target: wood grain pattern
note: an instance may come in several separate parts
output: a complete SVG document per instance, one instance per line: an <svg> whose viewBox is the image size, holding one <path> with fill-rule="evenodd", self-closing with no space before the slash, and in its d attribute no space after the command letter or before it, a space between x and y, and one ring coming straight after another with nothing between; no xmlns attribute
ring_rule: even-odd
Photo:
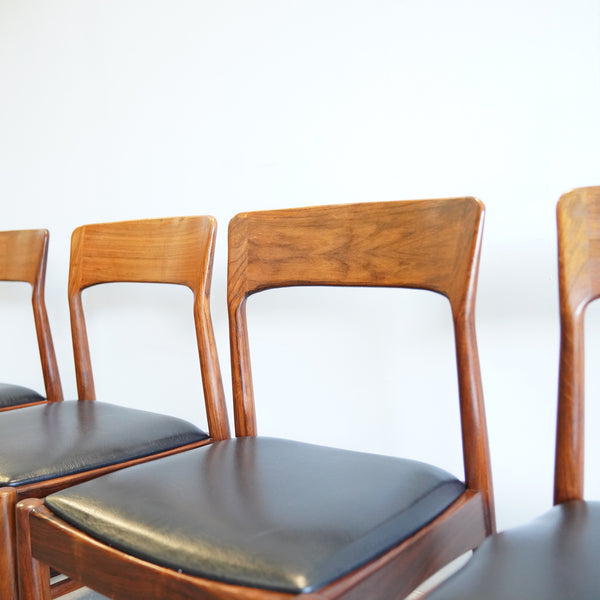
<svg viewBox="0 0 600 600"><path fill-rule="evenodd" d="M62 389L45 302L45 280L48 252L49 234L46 229L6 231L0 232L0 280L5 281L26 282L32 286L32 307L47 401L59 401L63 399Z"/></svg>
<svg viewBox="0 0 600 600"><path fill-rule="evenodd" d="M434 290L447 296L454 305L459 302L473 267L472 230L478 230L482 212L481 204L470 198L449 202L444 200L368 203L246 213L237 216L230 222L229 267L230 297L247 296L262 289L294 285L397 286Z"/></svg>
<svg viewBox="0 0 600 600"><path fill-rule="evenodd" d="M559 254L559 287L561 332L556 450L554 504L569 500L583 498L584 483L584 311L589 303L600 296L600 186L576 189L562 196L557 206L558 248Z"/></svg>

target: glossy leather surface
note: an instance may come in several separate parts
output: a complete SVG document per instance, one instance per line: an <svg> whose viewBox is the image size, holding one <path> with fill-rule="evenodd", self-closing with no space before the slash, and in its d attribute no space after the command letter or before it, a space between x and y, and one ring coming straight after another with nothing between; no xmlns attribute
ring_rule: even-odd
<svg viewBox="0 0 600 600"><path fill-rule="evenodd" d="M147 456L207 438L207 434L188 422L176 418L95 401L64 401L29 407L0 414L0 486L17 486L124 462L130 459Z"/></svg>
<svg viewBox="0 0 600 600"><path fill-rule="evenodd" d="M34 402L39 402L45 400L45 398L37 392L29 388L17 385L2 383L0 383L0 408L4 408L8 407L17 406Z"/></svg>
<svg viewBox="0 0 600 600"><path fill-rule="evenodd" d="M521 598L531 600L598 600L600 596L600 502L571 501L557 506L529 524L487 538L477 550L467 565L431 594L426 600L512 600Z"/></svg>
<svg viewBox="0 0 600 600"><path fill-rule="evenodd" d="M388 550L433 519L463 493L465 485L445 471L414 461L359 453L270 438L242 438L224 441L99 478L49 496L45 502L54 512L93 537L140 558L184 572L216 580L287 592L305 592L318 588Z"/></svg>

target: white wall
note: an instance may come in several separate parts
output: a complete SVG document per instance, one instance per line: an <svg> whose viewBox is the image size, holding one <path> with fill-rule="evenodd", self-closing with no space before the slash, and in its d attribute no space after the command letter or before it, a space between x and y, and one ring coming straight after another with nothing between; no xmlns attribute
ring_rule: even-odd
<svg viewBox="0 0 600 600"><path fill-rule="evenodd" d="M561 193L578 186L600 184L600 3L596 0L542 0L497 2L428 0L177 1L151 0L0 0L0 183L1 229L47 227L51 232L47 296L66 396L76 397L66 299L69 234L79 223L211 212L221 223L213 289L214 322L230 401L225 296L227 221L238 211L328 203L474 195L486 202L487 212L478 301L478 326L500 528L523 522L550 506L558 345L554 206ZM443 298L421 293L333 292L333 299L315 290L284 290L251 301L261 432L425 458L461 474L456 427L455 381L451 362L449 320ZM89 291L90 327L99 397L181 414L202 424L199 384L188 294L165 289L151 305L147 288L118 287ZM2 288L0 379L42 387L28 312L18 308L28 291ZM600 481L590 476L590 491L598 495ZM293 377L295 361L310 363ZM289 313L275 306L285 300Z"/></svg>

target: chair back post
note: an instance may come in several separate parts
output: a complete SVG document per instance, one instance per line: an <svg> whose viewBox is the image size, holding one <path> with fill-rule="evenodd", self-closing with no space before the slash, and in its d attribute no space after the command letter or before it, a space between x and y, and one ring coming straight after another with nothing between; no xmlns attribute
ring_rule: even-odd
<svg viewBox="0 0 600 600"><path fill-rule="evenodd" d="M199 357L204 392L208 426L211 437L216 440L229 439L230 433L222 379L210 309L210 296L212 273L216 236L216 222L213 218L210 233L210 242L201 262L197 265L200 273L205 274L199 286L190 287L194 295L194 316Z"/></svg>
<svg viewBox="0 0 600 600"><path fill-rule="evenodd" d="M44 291L48 252L49 232L45 229L21 230L0 232L0 280L7 281L19 281L29 283L32 287L32 307L46 395L48 402L61 401L63 397L61 382L46 308Z"/></svg>
<svg viewBox="0 0 600 600"><path fill-rule="evenodd" d="M209 430L212 439L225 439L229 437L226 407L210 312L209 294L216 235L216 219L208 216L196 216L119 222L83 226L76 229L72 237L69 283L69 301L79 399L94 399L95 395L89 348L81 297L82 290L98 284L116 282L159 283L182 285L188 287L193 293L194 318Z"/></svg>
<svg viewBox="0 0 600 600"><path fill-rule="evenodd" d="M554 473L554 504L559 504L566 501L583 499L584 483L584 423L585 419L584 396L584 342L583 311L578 315L561 316L558 400L556 432L556 443Z"/></svg>
<svg viewBox="0 0 600 600"><path fill-rule="evenodd" d="M248 234L247 219L244 213L235 217L230 221L228 231L228 280L227 291L232 383L233 391L235 436L240 437L249 437L257 435L257 426L247 325L246 310L246 301L251 292L248 283Z"/></svg>
<svg viewBox="0 0 600 600"><path fill-rule="evenodd" d="M63 401L63 396L61 383L45 301L45 279L47 262L49 234L47 230L43 230L42 254L32 292L32 305L39 351L47 399L50 402Z"/></svg>
<svg viewBox="0 0 600 600"><path fill-rule="evenodd" d="M228 300L236 436L256 436L256 419L246 318L246 300L252 293L271 288L299 285L402 287L431 290L445 295L451 304L455 330L466 484L472 489L482 492L487 511L489 532L495 530L490 461L474 325L474 305L484 208L474 197L437 200L369 203L244 213L232 218L229 228Z"/></svg>
<svg viewBox="0 0 600 600"><path fill-rule="evenodd" d="M251 437L257 435L257 425L248 337L246 315L246 296L235 298L230 294L229 315L230 347L232 366L232 380L234 399L234 413L235 433L236 437Z"/></svg>
<svg viewBox="0 0 600 600"><path fill-rule="evenodd" d="M84 264L83 254L85 231L85 226L75 229L72 235L68 284L68 298L72 339L76 377L78 400L96 400L94 381L88 340L86 323L83 308L81 293L86 286L82 283Z"/></svg>
<svg viewBox="0 0 600 600"><path fill-rule="evenodd" d="M554 492L554 503L583 498L584 486L584 422L585 418L584 377L584 313L588 304L600 296L600 187L588 187L574 190L562 196L557 206L559 292L561 333L560 342L559 379Z"/></svg>
<svg viewBox="0 0 600 600"><path fill-rule="evenodd" d="M471 241L471 248L465 249L463 262L467 270L466 283L457 287L461 291L448 296L451 304L454 324L461 422L463 457L466 484L469 489L481 491L484 499L487 531L492 534L496 531L494 498L486 419L475 323L475 304L484 216L484 208L480 204L480 212L473 225L475 233Z"/></svg>

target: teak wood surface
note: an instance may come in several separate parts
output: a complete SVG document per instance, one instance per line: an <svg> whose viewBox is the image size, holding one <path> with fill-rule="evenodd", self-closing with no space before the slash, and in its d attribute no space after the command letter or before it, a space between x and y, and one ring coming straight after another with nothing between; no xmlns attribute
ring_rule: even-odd
<svg viewBox="0 0 600 600"><path fill-rule="evenodd" d="M560 315L561 329L558 406L555 469L554 503L558 504L568 500L583 500L584 483L584 312L589 303L600 296L600 186L576 189L562 196L557 206Z"/></svg>
<svg viewBox="0 0 600 600"><path fill-rule="evenodd" d="M483 205L472 197L445 200L373 203L272 211L239 215L230 222L228 296L236 430L238 436L257 436L244 305L248 296L264 289L289 285L338 285L424 288L446 295L450 303L456 334L456 351L467 492L428 525L396 547L339 580L302 597L316 599L400 599L449 561L480 543L495 527L487 435L474 326L475 293L483 218ZM52 597L47 575L48 564L78 581L117 600L143 597L149 600L178 599L245 599L284 600L294 595L232 585L183 574L127 555L95 540L56 517L36 499L19 504L19 535L32 543L21 543L19 560L23 574L21 600L45 600Z"/></svg>
<svg viewBox="0 0 600 600"><path fill-rule="evenodd" d="M193 309L210 439L127 462L14 488L0 487L0 540L4 543L0 550L0 600L12 600L18 598L14 515L16 503L22 499L42 496L112 471L200 446L216 439L225 439L230 436L222 382L211 320L209 299L217 221L213 217L200 216L134 221L82 226L73 231L68 291L79 400L95 400L95 395L90 356L80 292L93 285L117 281L156 283L171 283L188 286L193 291Z"/></svg>
<svg viewBox="0 0 600 600"><path fill-rule="evenodd" d="M20 230L0 232L0 281L26 282L32 286L32 305L37 339L47 401L60 401L63 397L61 384L45 302L45 279L48 253L49 233L45 228L34 230ZM39 403L30 403L26 406L31 406ZM3 409L10 410L19 406Z"/></svg>

